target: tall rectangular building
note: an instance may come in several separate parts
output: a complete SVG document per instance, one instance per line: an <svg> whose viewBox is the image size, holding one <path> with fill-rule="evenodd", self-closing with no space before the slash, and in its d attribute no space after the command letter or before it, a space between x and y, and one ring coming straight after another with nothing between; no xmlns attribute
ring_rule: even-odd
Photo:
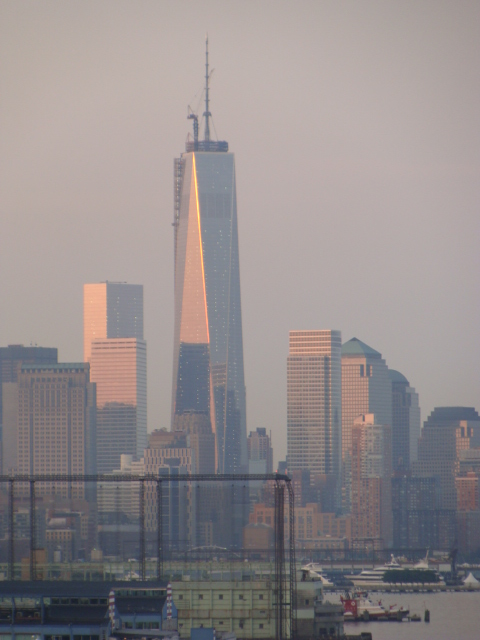
<svg viewBox="0 0 480 640"><path fill-rule="evenodd" d="M84 284L84 362L90 362L92 341L96 339L131 338L143 339L143 285L129 284L121 282L108 282Z"/></svg>
<svg viewBox="0 0 480 640"><path fill-rule="evenodd" d="M409 470L411 462L417 461L418 441L421 427L419 399L415 389L409 385L408 380L398 371L391 369L388 370L392 385L392 462L394 471Z"/></svg>
<svg viewBox="0 0 480 640"><path fill-rule="evenodd" d="M367 414L356 417L352 430L352 538L361 546L368 540L373 542L377 548L391 547L393 534L392 521L391 479L392 474L391 453L391 425L377 425L374 414Z"/></svg>
<svg viewBox="0 0 480 640"><path fill-rule="evenodd" d="M235 170L234 154L228 152L228 142L210 140L209 118L208 53L207 48L206 79L205 133L204 140L198 140L198 120L196 115L191 114L194 121L194 140L187 142L186 151L174 164L175 204L174 214L175 296L174 346L172 393L172 431L178 416L188 413L203 414L209 418L215 438L216 469L220 472L233 473L247 469L245 382L244 374Z"/></svg>
<svg viewBox="0 0 480 640"><path fill-rule="evenodd" d="M91 380L97 384L97 464L99 473L108 473L120 467L120 458L122 454L130 455L137 460L142 456L147 443L147 381L146 344L143 338L143 286L123 283L84 284L84 359L91 364Z"/></svg>
<svg viewBox="0 0 480 640"><path fill-rule="evenodd" d="M289 470L308 470L313 474L330 474L338 478L341 466L342 415L341 396L341 332L334 330L316 330L314 331L291 331L289 335L290 346L287 364L287 431L288 465Z"/></svg>
<svg viewBox="0 0 480 640"><path fill-rule="evenodd" d="M17 424L18 402L18 376L21 370L22 364L40 365L57 364L58 353L56 348L49 348L34 346L10 345L0 348L0 422L2 474L9 474L16 471L17 459Z"/></svg>
<svg viewBox="0 0 480 640"><path fill-rule="evenodd" d="M18 474L89 474L96 473L95 411L95 385L89 380L89 365L84 363L65 363L49 365L23 365L18 376L18 462L17 466ZM46 493L56 492L67 496L68 489L67 485L55 488L54 484L40 483L39 492ZM72 497L85 498L83 485L73 483Z"/></svg>
<svg viewBox="0 0 480 640"><path fill-rule="evenodd" d="M351 496L352 430L355 419L360 415L373 413L378 424L392 426L392 385L386 364L380 353L355 337L342 345L341 365L342 371L342 423L343 501L343 509L349 513L352 507Z"/></svg>
<svg viewBox="0 0 480 640"><path fill-rule="evenodd" d="M93 340L91 344L91 379L97 384L97 456L99 473L107 473L119 468L121 454L130 455L139 460L147 444L147 416L146 345L145 341L133 338Z"/></svg>

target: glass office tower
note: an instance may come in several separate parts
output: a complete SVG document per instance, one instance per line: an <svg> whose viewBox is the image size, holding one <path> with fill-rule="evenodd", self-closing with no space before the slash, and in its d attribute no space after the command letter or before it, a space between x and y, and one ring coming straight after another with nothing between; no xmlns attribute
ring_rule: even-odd
<svg viewBox="0 0 480 640"><path fill-rule="evenodd" d="M228 143L209 139L208 116L208 66L207 62L206 116L205 139L187 142L186 151L175 163L175 311L172 401L172 430L175 417L186 413L199 413L209 417L216 442L216 470L223 473L233 473L247 468L245 388L244 379L236 196L234 155L228 152Z"/></svg>
<svg viewBox="0 0 480 640"><path fill-rule="evenodd" d="M147 376L146 343L143 339L143 285L106 282L84 284L84 360L90 363L90 380L96 383L97 399L97 467L99 473L108 473L120 468L121 454L131 455L136 460L141 458L147 443Z"/></svg>

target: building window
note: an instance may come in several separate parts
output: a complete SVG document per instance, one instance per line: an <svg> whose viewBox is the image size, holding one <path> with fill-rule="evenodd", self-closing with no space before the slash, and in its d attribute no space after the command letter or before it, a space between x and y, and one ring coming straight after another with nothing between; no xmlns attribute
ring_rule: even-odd
<svg viewBox="0 0 480 640"><path fill-rule="evenodd" d="M223 594L220 594L219 596L219 600L223 600Z"/></svg>
<svg viewBox="0 0 480 640"><path fill-rule="evenodd" d="M200 599L198 600L203 600L203 594L199 594L198 598Z"/></svg>

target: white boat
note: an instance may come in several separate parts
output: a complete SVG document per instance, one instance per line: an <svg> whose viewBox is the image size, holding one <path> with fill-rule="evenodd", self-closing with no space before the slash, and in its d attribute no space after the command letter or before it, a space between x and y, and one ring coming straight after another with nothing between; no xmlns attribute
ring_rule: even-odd
<svg viewBox="0 0 480 640"><path fill-rule="evenodd" d="M392 554L390 562L388 562L381 566L377 566L371 569L365 569L359 574L347 576L353 583L355 587L370 587L373 585L383 584L384 580L384 576L387 571L398 570L402 570L401 566Z"/></svg>
<svg viewBox="0 0 480 640"><path fill-rule="evenodd" d="M320 564L312 562L301 567L302 575L302 581L320 581L323 586L333 586L333 582L332 582L323 574L323 570Z"/></svg>

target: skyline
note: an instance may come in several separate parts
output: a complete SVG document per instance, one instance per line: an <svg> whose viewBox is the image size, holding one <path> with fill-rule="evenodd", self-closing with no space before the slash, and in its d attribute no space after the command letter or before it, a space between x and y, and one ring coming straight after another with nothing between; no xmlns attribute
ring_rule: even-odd
<svg viewBox="0 0 480 640"><path fill-rule="evenodd" d="M29 343L58 348L61 363L82 360L82 284L112 279L145 285L145 338L148 343L149 430L170 425L173 300L172 164L191 126L186 118L188 103L195 109L203 83L204 32L208 28L212 74L210 101L217 138L227 139L236 156L244 349L248 433L262 426L272 431L276 460L286 452L286 362L289 330L337 328L346 342L354 336L381 352L388 366L402 372L419 394L423 422L435 406L458 405L478 407L480 381L478 214L480 91L476 77L480 51L476 30L480 9L467 2L458 7L430 2L392 7L370 1L360 6L305 2L298 5L205 2L201 7L148 2L137 5L110 2L73 4L6 2L1 7L2 64L0 72L4 94L0 113L2 218L0 345Z"/></svg>

